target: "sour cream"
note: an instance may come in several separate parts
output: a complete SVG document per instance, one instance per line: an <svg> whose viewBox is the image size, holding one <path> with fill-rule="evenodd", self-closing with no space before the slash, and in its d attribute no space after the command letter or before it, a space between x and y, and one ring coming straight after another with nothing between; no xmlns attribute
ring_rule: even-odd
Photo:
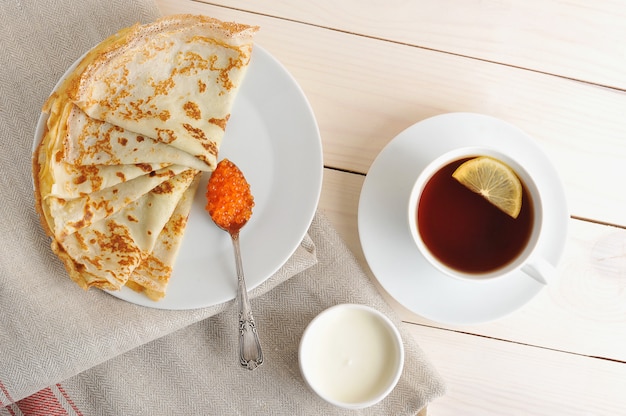
<svg viewBox="0 0 626 416"><path fill-rule="evenodd" d="M350 408L361 408L373 405L383 399L395 387L402 371L404 356L402 340L397 330L388 318L378 311L364 305L344 304L327 309L315 318L306 329L300 344L300 366L303 376L308 384L320 397L338 406Z"/></svg>

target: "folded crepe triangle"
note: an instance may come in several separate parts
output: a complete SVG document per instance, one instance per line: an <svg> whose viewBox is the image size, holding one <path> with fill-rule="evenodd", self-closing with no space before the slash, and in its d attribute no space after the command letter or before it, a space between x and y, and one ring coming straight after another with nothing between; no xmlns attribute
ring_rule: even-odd
<svg viewBox="0 0 626 416"><path fill-rule="evenodd" d="M151 299L157 301L164 297L182 241L189 214L199 182L200 176L198 174L192 183L183 195L170 218L159 235L152 251L139 265L132 273L125 285L138 292L143 292Z"/></svg>
<svg viewBox="0 0 626 416"><path fill-rule="evenodd" d="M68 91L73 102L88 115L172 146L196 157L205 163L211 171L215 168L219 149L235 96L247 69L252 52L252 37L258 28L239 24L223 22L203 16L167 16L149 25L137 25L120 32L86 56L90 64Z"/></svg>
<svg viewBox="0 0 626 416"><path fill-rule="evenodd" d="M140 198L128 204L114 215L96 222L69 235L61 241L54 240L53 249L64 262L71 278L83 288L94 286L104 289L118 290L126 283L133 272L151 253L158 237L169 220L185 191L189 188L199 171L187 170L182 173L164 182Z"/></svg>
<svg viewBox="0 0 626 416"><path fill-rule="evenodd" d="M64 162L73 165L114 165L175 164L187 166L199 170L208 170L208 166L197 158L188 153L166 144L125 129L119 126L91 118L77 107L73 105L67 121L67 132L64 151Z"/></svg>
<svg viewBox="0 0 626 416"><path fill-rule="evenodd" d="M157 171L172 166L169 164L138 164L116 165L72 165L60 160L60 162L51 164L50 169L51 186L46 194L46 198L53 197L67 200L82 197L110 188L145 175L155 175Z"/></svg>
<svg viewBox="0 0 626 416"><path fill-rule="evenodd" d="M50 195L46 200L48 211L54 225L53 233L57 240L61 240L76 231L89 226L93 223L113 215L130 203L138 199L172 177L190 169L179 164L160 169L119 184L76 198L67 200Z"/></svg>

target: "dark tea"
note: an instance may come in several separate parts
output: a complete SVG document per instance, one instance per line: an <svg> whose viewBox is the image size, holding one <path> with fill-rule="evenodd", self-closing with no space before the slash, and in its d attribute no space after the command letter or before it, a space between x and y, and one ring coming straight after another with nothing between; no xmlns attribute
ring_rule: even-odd
<svg viewBox="0 0 626 416"><path fill-rule="evenodd" d="M463 163L471 158L465 158L449 163L435 173L426 184L422 191L417 210L417 224L421 238L434 257L447 266L461 272L473 274L487 273L504 267L521 254L530 239L534 217L531 199L528 190L522 181L523 192L521 212L515 219L503 212L478 193L472 191L452 177L453 172Z"/></svg>

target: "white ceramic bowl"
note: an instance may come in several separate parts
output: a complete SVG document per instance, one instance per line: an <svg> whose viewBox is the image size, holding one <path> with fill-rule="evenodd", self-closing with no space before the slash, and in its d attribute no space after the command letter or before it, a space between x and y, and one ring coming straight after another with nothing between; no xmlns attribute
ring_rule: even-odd
<svg viewBox="0 0 626 416"><path fill-rule="evenodd" d="M354 409L364 408L378 403L388 395L396 385L402 373L404 361L404 349L401 337L396 327L384 314L368 306L355 304L342 304L328 308L312 320L305 330L300 343L299 352L300 369L305 381L314 392L329 403L343 408Z"/></svg>

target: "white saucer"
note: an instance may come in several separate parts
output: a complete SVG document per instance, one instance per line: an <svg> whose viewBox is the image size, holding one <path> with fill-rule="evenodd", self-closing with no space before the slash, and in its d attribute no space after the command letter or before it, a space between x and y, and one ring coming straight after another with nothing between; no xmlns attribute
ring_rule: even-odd
<svg viewBox="0 0 626 416"><path fill-rule="evenodd" d="M417 314L433 321L450 324L473 324L495 320L515 311L533 298L544 286L521 272L512 273L499 279L482 282L467 282L451 278L434 269L419 252L408 228L408 199L415 180L428 163L444 153L459 147L476 145L515 155L516 160L533 176L541 179L536 182L545 208L545 231L538 242L538 252L548 261L556 266L562 254L567 234L568 214L563 186L555 169L540 147L524 132L501 120L483 115L468 113L450 113L430 118L415 124L396 136L381 152L372 165L365 180L359 202L358 225L361 244L369 266L384 289L403 306Z"/></svg>

